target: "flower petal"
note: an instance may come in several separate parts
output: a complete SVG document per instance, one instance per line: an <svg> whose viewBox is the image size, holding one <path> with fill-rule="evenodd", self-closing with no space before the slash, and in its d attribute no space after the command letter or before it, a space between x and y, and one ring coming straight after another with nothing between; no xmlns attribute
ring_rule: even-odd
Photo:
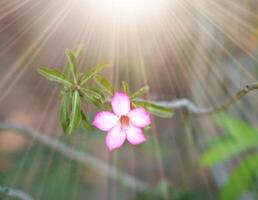
<svg viewBox="0 0 258 200"><path fill-rule="evenodd" d="M130 118L130 123L131 121L132 125L142 128L143 128L151 124L151 118L148 112L143 108L136 108L132 110L128 113L128 117Z"/></svg>
<svg viewBox="0 0 258 200"><path fill-rule="evenodd" d="M146 138L141 129L137 127L133 126L129 126L126 130L126 135L127 139L130 143L134 145L142 143L146 141Z"/></svg>
<svg viewBox="0 0 258 200"><path fill-rule="evenodd" d="M126 115L130 110L130 100L127 94L118 92L116 92L112 98L111 102L114 113L119 116Z"/></svg>
<svg viewBox="0 0 258 200"><path fill-rule="evenodd" d="M99 129L103 131L108 131L112 128L117 125L119 119L118 118L115 114L111 113L112 112L102 111L104 112L100 112L96 114L94 119L93 121L93 125Z"/></svg>
<svg viewBox="0 0 258 200"><path fill-rule="evenodd" d="M126 135L124 131L123 132L120 126L116 126L114 127L107 133L106 140L106 144L109 150L111 151L116 149L122 146L126 138Z"/></svg>

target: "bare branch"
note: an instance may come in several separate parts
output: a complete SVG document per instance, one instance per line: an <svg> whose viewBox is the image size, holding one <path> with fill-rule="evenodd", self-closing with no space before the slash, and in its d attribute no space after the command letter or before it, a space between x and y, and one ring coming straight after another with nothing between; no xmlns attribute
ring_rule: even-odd
<svg viewBox="0 0 258 200"><path fill-rule="evenodd" d="M23 200L32 200L32 199L29 195L24 192L20 190L10 188L4 187L0 185L0 193L2 193L8 196L16 198Z"/></svg>
<svg viewBox="0 0 258 200"><path fill-rule="evenodd" d="M184 108L185 109L191 114L198 115L207 115L216 113L225 110L238 101L244 96L248 93L254 90L257 90L258 88L258 83L254 83L254 84L247 85L242 89L232 96L227 99L226 101L219 105L218 106L205 108L199 107L188 99L181 99L173 101L152 101L153 103L171 108L175 110Z"/></svg>
<svg viewBox="0 0 258 200"><path fill-rule="evenodd" d="M38 131L28 127L22 125L6 123L0 122L0 130L11 130L23 133L30 137L62 154L64 156L70 159L86 165L90 166L96 170L101 174L108 176L108 177L117 181L124 186L132 189L137 191L141 191L147 188L148 184L142 181L137 179L133 176L122 172L116 168L111 166L89 154L77 150L63 143L52 137L48 136L49 134L42 133Z"/></svg>

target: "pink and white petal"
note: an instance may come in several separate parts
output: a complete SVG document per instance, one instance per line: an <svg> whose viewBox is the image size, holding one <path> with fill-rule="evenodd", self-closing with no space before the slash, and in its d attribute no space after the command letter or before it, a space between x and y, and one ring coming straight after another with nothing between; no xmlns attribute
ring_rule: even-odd
<svg viewBox="0 0 258 200"><path fill-rule="evenodd" d="M138 127L143 128L151 124L151 118L148 112L143 108L136 108L132 110L128 113L128 116L130 119L131 124Z"/></svg>
<svg viewBox="0 0 258 200"><path fill-rule="evenodd" d="M119 118L114 114L110 112L104 111L100 112L98 112L95 116L94 120L93 121L93 125L99 129L103 131L108 131L112 128L118 124Z"/></svg>
<svg viewBox="0 0 258 200"><path fill-rule="evenodd" d="M106 144L109 150L111 151L116 149L122 146L126 138L126 135L124 131L122 131L120 126L116 126L114 127L107 133L106 140Z"/></svg>
<svg viewBox="0 0 258 200"><path fill-rule="evenodd" d="M144 135L142 130L140 128L133 126L129 126L126 130L126 135L127 139L130 143L134 145L142 143L146 141L146 139L145 135Z"/></svg>
<svg viewBox="0 0 258 200"><path fill-rule="evenodd" d="M128 114L128 113L130 110L130 99L127 94L119 92L116 92L112 98L111 102L113 110L116 115L120 116Z"/></svg>

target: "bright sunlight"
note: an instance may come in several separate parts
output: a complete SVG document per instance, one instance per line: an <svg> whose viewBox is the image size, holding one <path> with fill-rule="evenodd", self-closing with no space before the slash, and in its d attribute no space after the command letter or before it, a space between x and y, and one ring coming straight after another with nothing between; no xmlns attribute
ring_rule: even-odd
<svg viewBox="0 0 258 200"><path fill-rule="evenodd" d="M161 0L147 0L149 1L143 0L96 0L88 1L86 0L85 2L87 5L90 4L92 8L92 12L95 12L103 16L108 15L112 16L113 17L118 20L123 20L124 23L131 22L131 21L144 19L159 15L166 6L165 5L165 1L167 4L167 1Z"/></svg>

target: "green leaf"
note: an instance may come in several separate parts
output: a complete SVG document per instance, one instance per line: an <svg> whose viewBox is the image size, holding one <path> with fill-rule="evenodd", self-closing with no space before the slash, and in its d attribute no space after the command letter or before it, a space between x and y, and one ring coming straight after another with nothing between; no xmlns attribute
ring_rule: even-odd
<svg viewBox="0 0 258 200"><path fill-rule="evenodd" d="M68 86L72 86L72 82L71 82L67 79L65 78L63 74L58 71L53 69L49 69L45 67L42 67L38 69L38 72L43 76L47 78L48 80L53 81L64 84L64 85Z"/></svg>
<svg viewBox="0 0 258 200"><path fill-rule="evenodd" d="M204 153L200 160L202 164L209 166L231 159L243 152L246 151L250 153L248 150L257 149L258 143L258 133L257 129L250 124L226 114L220 114L216 116L216 121L224 130L226 134L227 138L218 140L209 150ZM246 191L250 190L254 184L255 178L258 172L258 155L256 151L256 155L250 155L245 159L240 161L240 162L233 170L231 174L227 183L223 187L220 193L220 200L232 200L237 199Z"/></svg>
<svg viewBox="0 0 258 200"><path fill-rule="evenodd" d="M83 49L83 45L79 45L79 46L71 51L75 57L77 60L81 54Z"/></svg>
<svg viewBox="0 0 258 200"><path fill-rule="evenodd" d="M138 90L129 97L132 99L134 99L139 96L143 94L149 90L149 88L147 85Z"/></svg>
<svg viewBox="0 0 258 200"><path fill-rule="evenodd" d="M74 82L75 83L77 84L78 73L77 64L77 60L73 52L67 49L66 52L66 54L67 56L70 69L71 72L73 76Z"/></svg>
<svg viewBox="0 0 258 200"><path fill-rule="evenodd" d="M98 65L90 70L90 71L84 74L80 80L80 85L83 85L84 84L98 73L100 72L104 69L110 64L108 63L105 63Z"/></svg>
<svg viewBox="0 0 258 200"><path fill-rule="evenodd" d="M91 96L94 96L98 99L103 103L105 102L105 96L99 88L95 87L91 87L82 89L84 92L85 93L86 93Z"/></svg>
<svg viewBox="0 0 258 200"><path fill-rule="evenodd" d="M258 154L254 154L249 156L245 159L241 161L239 165L233 170L230 176L229 180L223 187L220 193L220 199L223 200L234 200L239 198L244 192L249 190L251 186L254 182L255 181L255 177L258 171Z"/></svg>
<svg viewBox="0 0 258 200"><path fill-rule="evenodd" d="M222 140L218 142L216 142L214 146L208 149L202 156L200 160L200 163L203 165L207 166L211 166L228 160L231 159L238 154L244 149L244 147L236 144L235 141L226 139L228 140Z"/></svg>
<svg viewBox="0 0 258 200"><path fill-rule="evenodd" d="M148 111L154 115L165 118L171 118L173 116L173 112L172 109L168 108L163 106L157 105L153 103L146 101L133 100L133 103L137 106L146 108Z"/></svg>
<svg viewBox="0 0 258 200"><path fill-rule="evenodd" d="M86 130L94 130L94 126L89 122L84 112L83 111L82 109L81 111L81 115L82 123L81 123L83 128Z"/></svg>
<svg viewBox="0 0 258 200"><path fill-rule="evenodd" d="M238 154L251 148L256 148L258 145L258 135L257 131L254 127L249 124L244 122L229 115L224 114L220 114L216 116L216 121L224 130L226 135L230 137L227 139L219 139L219 141L213 144L203 155L200 160L201 164L208 166L212 166L212 165L232 159Z"/></svg>
<svg viewBox="0 0 258 200"><path fill-rule="evenodd" d="M122 81L123 89L125 93L129 94L129 87L127 83L128 82Z"/></svg>
<svg viewBox="0 0 258 200"><path fill-rule="evenodd" d="M70 134L75 131L77 127L80 122L81 118L81 112L80 99L78 91L76 91L73 93L72 100L72 109L70 119L70 123L68 129L68 133Z"/></svg>
<svg viewBox="0 0 258 200"><path fill-rule="evenodd" d="M250 124L229 115L223 114L218 114L215 119L218 125L224 129L226 133L230 135L239 143L243 145L244 144L245 144L247 148L248 146L250 147L258 145L258 130Z"/></svg>
<svg viewBox="0 0 258 200"><path fill-rule="evenodd" d="M64 76L68 79L72 78L70 76L71 72L71 68L73 67L70 62L68 58L68 61L65 66L65 69ZM82 51L82 47L80 44L80 46L70 51L73 53L73 54L76 60L78 59Z"/></svg>
<svg viewBox="0 0 258 200"><path fill-rule="evenodd" d="M71 101L69 94L64 94L62 97L60 108L60 120L62 128L64 132L67 132L69 124L69 109Z"/></svg>
<svg viewBox="0 0 258 200"><path fill-rule="evenodd" d="M86 89L82 89L81 92L82 90L82 94L85 99L86 97L86 100L90 101L92 103L97 107L102 107L103 104L100 99L94 96L89 94Z"/></svg>
<svg viewBox="0 0 258 200"><path fill-rule="evenodd" d="M101 87L101 89L105 91L111 95L115 94L114 93L114 88L108 80L101 76L97 75L96 77L95 75L95 80L97 84Z"/></svg>

